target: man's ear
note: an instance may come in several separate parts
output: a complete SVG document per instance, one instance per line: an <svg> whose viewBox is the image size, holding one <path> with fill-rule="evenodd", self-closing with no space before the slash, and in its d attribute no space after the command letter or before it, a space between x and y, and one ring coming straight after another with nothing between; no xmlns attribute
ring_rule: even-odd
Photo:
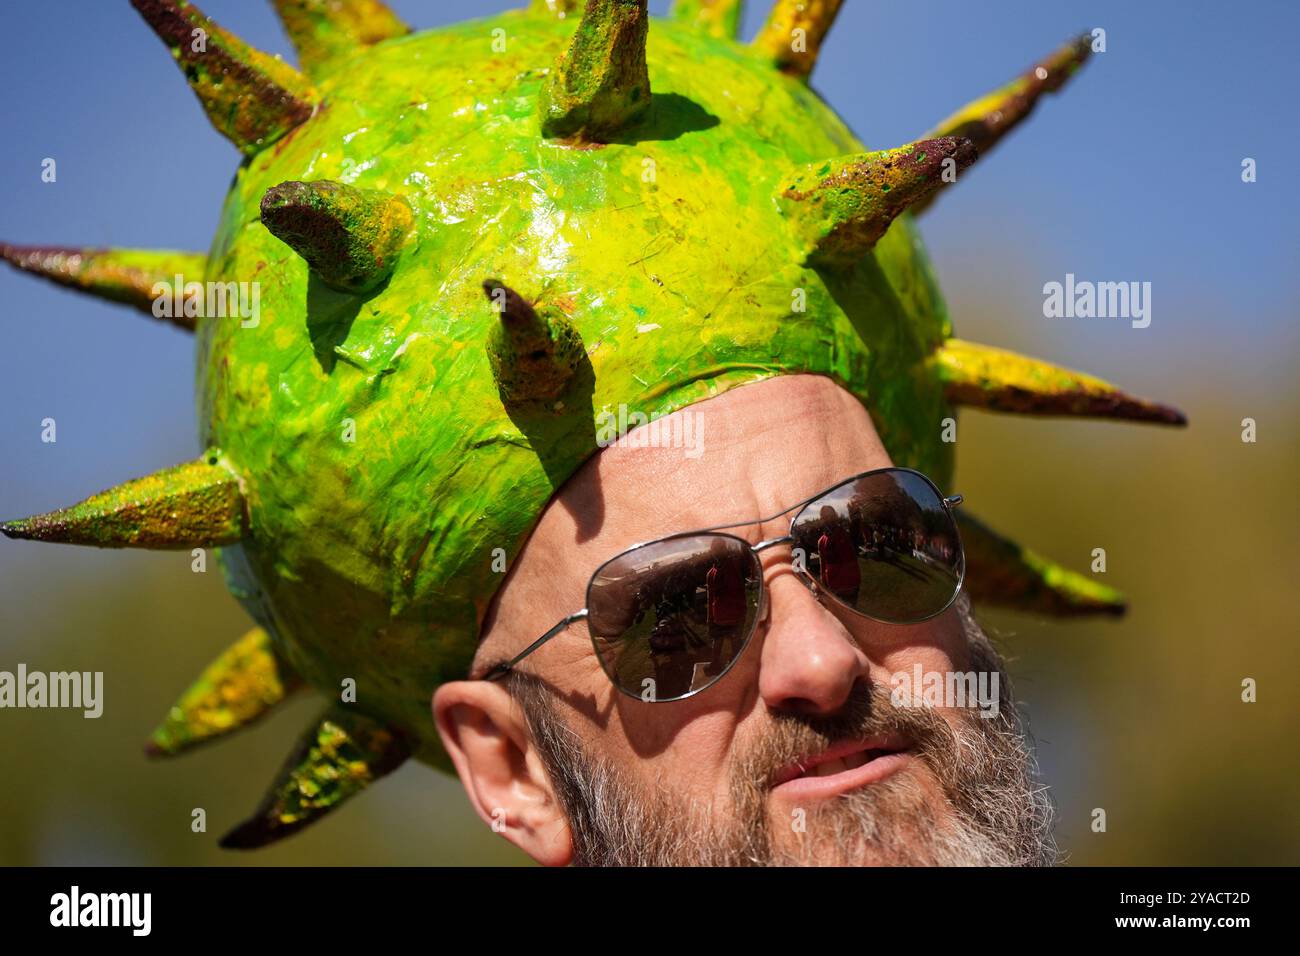
<svg viewBox="0 0 1300 956"><path fill-rule="evenodd" d="M482 819L535 860L546 866L567 866L573 859L572 833L539 754L530 739L521 709L502 685L486 681L456 681L439 686L433 697L433 715L440 737L473 806Z"/></svg>

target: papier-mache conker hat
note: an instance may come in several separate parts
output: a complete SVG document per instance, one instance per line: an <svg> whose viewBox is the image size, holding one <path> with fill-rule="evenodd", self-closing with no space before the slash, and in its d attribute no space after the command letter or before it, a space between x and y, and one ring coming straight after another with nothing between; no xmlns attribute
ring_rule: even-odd
<svg viewBox="0 0 1300 956"><path fill-rule="evenodd" d="M183 0L132 0L171 52L216 128L244 154L206 253L2 246L14 266L166 318L195 334L202 455L193 461L109 489L69 508L2 525L7 536L108 547L217 548L228 585L258 625L216 660L171 709L148 746L170 756L246 726L305 684L336 700L306 732L257 812L222 841L229 847L263 846L312 822L410 757L447 768L428 704L440 682L466 677L486 608L555 490L599 449L598 428L620 406L652 418L777 374L829 376L866 406L892 459L948 483L954 446L940 437L956 406L1181 424L1182 415L1092 377L955 337L913 218L1085 62L1091 39L1077 39L904 147L869 151L807 84L840 0L779 0L753 43L737 42L741 0L676 0L671 17L651 22L645 0L534 0L525 10L416 33L377 0L273 0L300 58L300 70L249 47ZM1122 597L961 517L971 596L1055 615L1120 611ZM257 290L257 319L211 313L212 291Z"/></svg>

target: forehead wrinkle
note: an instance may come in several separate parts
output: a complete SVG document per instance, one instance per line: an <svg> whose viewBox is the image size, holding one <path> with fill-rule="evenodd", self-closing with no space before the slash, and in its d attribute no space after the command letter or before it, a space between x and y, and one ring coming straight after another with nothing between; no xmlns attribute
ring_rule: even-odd
<svg viewBox="0 0 1300 956"><path fill-rule="evenodd" d="M746 439L728 442L725 448L711 448L712 456L698 461L682 460L680 450L654 449L659 454L645 455L646 449L625 449L623 455L600 466L600 485L606 492L605 504L611 513L620 515L608 528L618 538L641 540L764 516L762 497L750 467L753 459L741 447ZM643 453L640 459L630 457L635 452ZM740 537L745 529L733 529ZM603 532L596 540L606 539Z"/></svg>
<svg viewBox="0 0 1300 956"><path fill-rule="evenodd" d="M740 388L663 416L662 423L684 414L701 414L704 418L704 455L690 460L682 448L630 447L633 430L599 453L578 481L569 486L570 507L590 506L596 494L615 519L590 541L614 552L635 543L702 527L758 519L788 508L862 467L839 463L841 459L857 463L872 441L832 441L841 430L872 429L864 408L830 380L820 376L784 376ZM728 531L753 542L786 533L790 516L785 514L766 524L745 525ZM846 419L846 410L861 417L857 429Z"/></svg>

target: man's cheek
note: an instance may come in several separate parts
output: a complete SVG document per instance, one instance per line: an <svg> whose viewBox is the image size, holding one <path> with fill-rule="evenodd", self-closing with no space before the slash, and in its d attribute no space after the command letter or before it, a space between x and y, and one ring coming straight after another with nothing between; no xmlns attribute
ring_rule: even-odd
<svg viewBox="0 0 1300 956"><path fill-rule="evenodd" d="M648 784L715 804L728 793L728 773L736 729L735 717L723 708L700 712L698 701L650 704L629 700L619 702L615 719L610 722L611 733L621 735L629 757L642 771Z"/></svg>

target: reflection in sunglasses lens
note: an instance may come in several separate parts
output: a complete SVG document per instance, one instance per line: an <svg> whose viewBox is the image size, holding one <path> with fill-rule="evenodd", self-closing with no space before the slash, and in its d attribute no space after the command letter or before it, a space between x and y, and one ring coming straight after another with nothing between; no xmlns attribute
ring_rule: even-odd
<svg viewBox="0 0 1300 956"><path fill-rule="evenodd" d="M793 524L794 543L805 556L807 570L825 590L850 607L873 618L891 623L913 623L930 617L949 606L962 577L962 555L955 526L939 495L927 481L911 472L893 471L870 474L832 490L803 508Z"/></svg>
<svg viewBox="0 0 1300 956"><path fill-rule="evenodd" d="M762 571L756 556L743 541L726 535L699 534L650 543L616 557L598 570L588 591L588 622L602 665L613 682L624 691L647 700L671 700L697 691L717 680L739 656L753 629L759 605Z"/></svg>

